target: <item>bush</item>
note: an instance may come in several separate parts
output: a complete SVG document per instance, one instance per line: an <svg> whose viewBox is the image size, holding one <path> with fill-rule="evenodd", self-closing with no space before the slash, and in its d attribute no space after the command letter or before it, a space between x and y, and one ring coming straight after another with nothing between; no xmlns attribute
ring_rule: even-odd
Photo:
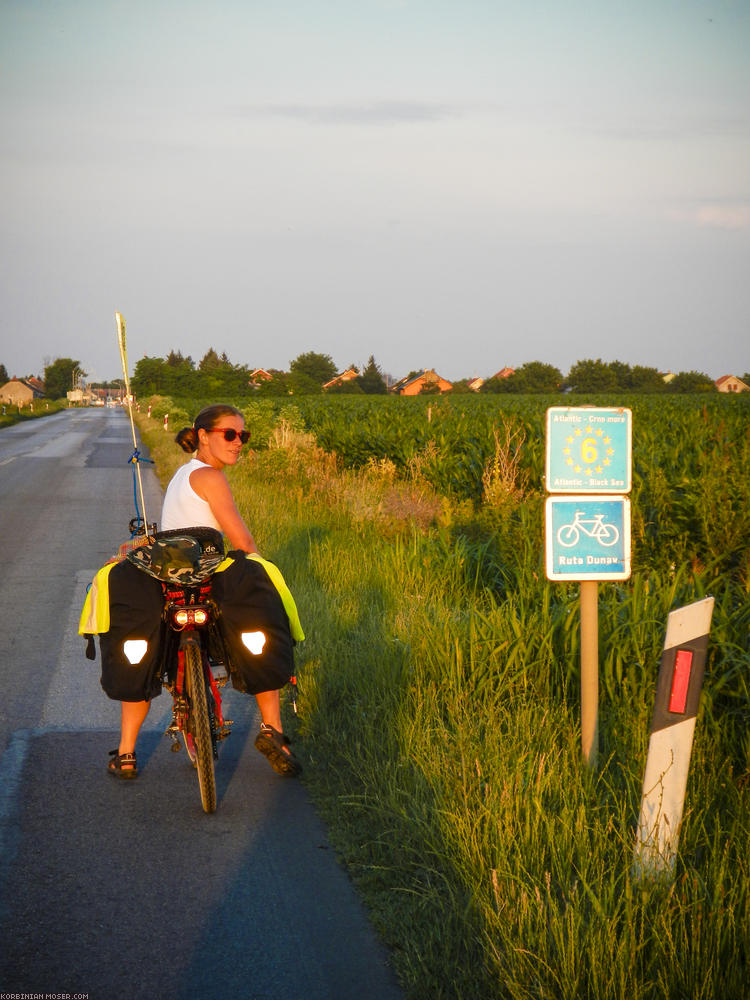
<svg viewBox="0 0 750 1000"><path fill-rule="evenodd" d="M250 434L250 445L253 449L259 450L267 448L274 428L274 406L272 402L254 401L245 406L242 410L246 428Z"/></svg>

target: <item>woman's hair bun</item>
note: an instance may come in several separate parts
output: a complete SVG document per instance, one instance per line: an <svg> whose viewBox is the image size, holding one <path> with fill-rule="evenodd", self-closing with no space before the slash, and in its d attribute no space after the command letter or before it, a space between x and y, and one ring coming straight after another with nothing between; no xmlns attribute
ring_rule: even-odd
<svg viewBox="0 0 750 1000"><path fill-rule="evenodd" d="M177 444L187 453L192 454L198 449L198 437L197 432L194 427L185 427L177 433L175 440Z"/></svg>

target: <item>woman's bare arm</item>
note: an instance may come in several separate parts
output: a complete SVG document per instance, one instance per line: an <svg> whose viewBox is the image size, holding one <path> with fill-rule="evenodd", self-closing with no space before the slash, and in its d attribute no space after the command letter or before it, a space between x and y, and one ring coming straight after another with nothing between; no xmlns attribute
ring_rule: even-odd
<svg viewBox="0 0 750 1000"><path fill-rule="evenodd" d="M229 485L223 472L218 469L202 468L192 472L190 476L190 485L197 495L208 502L215 517L232 548L256 554L258 550L252 535L236 507Z"/></svg>

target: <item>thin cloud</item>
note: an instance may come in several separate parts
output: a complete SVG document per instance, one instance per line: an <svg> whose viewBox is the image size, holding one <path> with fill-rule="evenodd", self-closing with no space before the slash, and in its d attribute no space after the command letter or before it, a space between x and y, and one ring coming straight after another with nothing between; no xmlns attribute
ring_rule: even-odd
<svg viewBox="0 0 750 1000"><path fill-rule="evenodd" d="M695 219L700 227L715 228L731 230L739 230L750 229L750 204L706 204L698 207L695 214Z"/></svg>
<svg viewBox="0 0 750 1000"><path fill-rule="evenodd" d="M365 103L315 105L305 104L270 104L247 106L242 113L249 115L292 119L315 125L376 125L427 123L458 117L458 113L454 107L438 103L406 101L376 101Z"/></svg>
<svg viewBox="0 0 750 1000"><path fill-rule="evenodd" d="M632 142L662 142L691 141L697 139L725 139L745 141L750 134L750 115L733 114L661 113L654 112L630 119L614 113L612 118L599 117L583 126L585 130L613 140Z"/></svg>
<svg viewBox="0 0 750 1000"><path fill-rule="evenodd" d="M742 202L718 201L708 202L674 208L667 213L669 218L676 222L687 223L706 229L717 229L738 231L750 229L750 202Z"/></svg>

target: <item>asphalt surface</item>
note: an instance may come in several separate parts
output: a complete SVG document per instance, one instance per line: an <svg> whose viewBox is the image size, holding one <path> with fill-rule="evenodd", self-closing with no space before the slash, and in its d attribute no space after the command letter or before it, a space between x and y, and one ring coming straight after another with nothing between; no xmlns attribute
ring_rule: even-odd
<svg viewBox="0 0 750 1000"><path fill-rule="evenodd" d="M301 782L276 775L252 746L258 722L254 701L225 688L225 715L234 720L232 735L222 744L216 770L219 804L209 817L201 809L196 776L183 751L174 755L162 734L170 716L168 695L155 700L138 746L140 778L124 783L106 774L107 751L117 744L119 705L106 699L99 685L99 663L87 660L76 626L88 582L126 536L134 502L131 431L124 411L99 408L67 411L0 431L0 540L6 563L0 578L0 674L4 689L0 722L0 992L79 994L94 1000L240 997L273 1000L397 1000L402 994L353 887L338 862ZM148 519L158 519L162 494L151 467L142 465Z"/></svg>

